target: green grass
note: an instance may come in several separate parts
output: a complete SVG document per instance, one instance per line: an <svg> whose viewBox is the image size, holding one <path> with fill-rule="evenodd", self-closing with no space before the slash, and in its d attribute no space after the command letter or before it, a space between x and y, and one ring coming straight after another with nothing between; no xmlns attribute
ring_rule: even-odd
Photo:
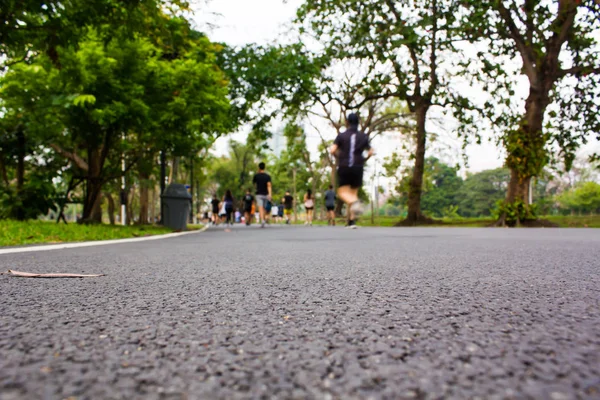
<svg viewBox="0 0 600 400"><path fill-rule="evenodd" d="M56 243L90 241L106 240L139 237L161 234L172 233L171 229L158 226L120 226L100 225L56 224L55 222L39 221L28 221L22 222L7 220L0 220L0 246L13 246L30 244L49 243Z"/></svg>
<svg viewBox="0 0 600 400"><path fill-rule="evenodd" d="M546 216L541 218L546 219L557 224L561 227L570 228L600 228L600 215L595 215L591 216Z"/></svg>
<svg viewBox="0 0 600 400"><path fill-rule="evenodd" d="M596 216L542 216L541 219L545 219L555 223L564 228L600 228L600 215ZM441 224L427 225L430 227L489 227L496 221L490 217L482 218L456 218L450 219L446 218L440 219ZM374 224L371 221L371 217L368 215L361 218L358 223L359 226L372 227L392 227L402 219L401 217L380 216L375 218ZM320 221L314 220L313 225L327 225L327 221ZM345 219L336 219L336 225L345 225ZM304 220L299 220L297 224L303 224Z"/></svg>

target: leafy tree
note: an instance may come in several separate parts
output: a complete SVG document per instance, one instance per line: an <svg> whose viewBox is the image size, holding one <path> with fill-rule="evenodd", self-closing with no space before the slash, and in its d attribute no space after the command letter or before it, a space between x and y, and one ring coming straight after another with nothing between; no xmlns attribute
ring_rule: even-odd
<svg viewBox="0 0 600 400"><path fill-rule="evenodd" d="M261 153L255 146L234 141L230 141L229 146L229 155L217 158L211 161L208 166L209 171L208 175L208 179L211 184L212 195L216 193L220 199L224 195L226 190L231 190L233 195L236 200L241 200L247 189L253 190L252 178L253 174L257 167L259 157Z"/></svg>
<svg viewBox="0 0 600 400"><path fill-rule="evenodd" d="M62 97L73 100L59 114L66 129L63 135L56 135L50 145L57 153L72 161L85 179L83 222L100 221L101 215L99 205L101 192L104 184L121 176L121 154L129 152L127 169L133 167L140 159L149 160L158 149L168 145L173 154L190 154L211 144L216 134L225 130L228 112L227 81L215 65L214 46L204 37L198 37L190 51L174 59L167 57L147 39L121 37L105 42L92 30L84 41L80 42L77 48L71 47L61 50L62 67L51 88Z"/></svg>
<svg viewBox="0 0 600 400"><path fill-rule="evenodd" d="M0 121L0 173L2 177L0 187L3 194L3 216L20 220L37 217L55 206L56 191L51 181L59 176L64 163L43 147L49 138L60 133L62 126L50 111L54 109L55 97L47 95L47 82L56 79L56 72L49 68L49 65L36 65L18 64L0 78L0 113L4 116Z"/></svg>
<svg viewBox="0 0 600 400"><path fill-rule="evenodd" d="M498 201L504 199L506 195L506 191L510 177L510 170L503 168L483 171L469 175L465 180L461 192L460 200L457 204L459 205L459 215L466 217L473 217L490 216L492 210Z"/></svg>
<svg viewBox="0 0 600 400"><path fill-rule="evenodd" d="M73 161L85 175L84 209L82 218L84 222L101 222L101 215L99 205L102 188L106 181L120 176L120 163L109 161L119 160L119 152L114 154L121 142L121 136L129 131L142 128L142 121L148 120L149 108L143 101L144 87L143 83L150 72L149 68L156 56L152 45L145 40L115 40L106 45L96 36L94 32L90 32L88 39L80 43L79 49L66 49L60 53L63 66L60 72L58 82L66 96L81 93L86 94L76 99L73 107L69 107L64 110L64 123L67 128L68 136L60 138L62 143L55 142L50 145L60 154Z"/></svg>
<svg viewBox="0 0 600 400"><path fill-rule="evenodd" d="M267 128L274 117L283 114L293 114L298 107L306 102L313 87L313 80L321 74L321 64L316 60L299 44L286 46L266 46L250 45L240 48L233 48L225 46L219 54L218 63L230 81L230 96L232 103L230 119L234 129L242 124L248 123L253 125L253 134L257 139L264 140L271 136Z"/></svg>
<svg viewBox="0 0 600 400"><path fill-rule="evenodd" d="M558 1L520 0L501 1L491 0L472 0L460 2L465 6L463 29L471 41L485 43L485 48L478 53L481 65L471 65L471 73L479 79L494 98L484 104L483 114L501 131L500 139L507 151L506 166L512 171L506 198L508 204L519 202L527 205L529 182L533 176L537 176L551 159L553 148L557 146L568 170L572 162L577 148L591 136L600 132L600 120L595 99L599 94L600 55L598 37L600 3L593 0L562 0ZM530 87L524 106L515 107L515 89L517 76L523 76ZM507 67L506 60L519 57L523 68L512 71ZM499 223L507 222L502 215Z"/></svg>
<svg viewBox="0 0 600 400"><path fill-rule="evenodd" d="M457 174L459 168L450 166L433 157L428 157L425 161L424 182L422 204L422 209L425 214L435 217L443 217L456 212L455 208L458 204L462 193L463 181L461 177ZM395 191L399 194L399 205L406 208L409 204L410 186L412 173L411 168L401 168L401 162L399 157L396 155L391 157L385 162L383 166L387 176L398 176L398 171L400 168L402 177L396 181Z"/></svg>
<svg viewBox="0 0 600 400"><path fill-rule="evenodd" d="M80 39L87 35L89 27L95 27L103 39L110 39L116 30L124 30L130 35L143 31L147 33L161 31L168 20L163 10L168 9L173 13L188 10L188 2L177 0L167 2L158 0L49 0L45 1L29 0L3 0L0 9L0 20L4 23L0 24L0 54L9 58L4 66L31 59L40 54L46 54L54 65L61 66L58 48L78 44Z"/></svg>
<svg viewBox="0 0 600 400"><path fill-rule="evenodd" d="M593 182L586 182L561 194L557 198L561 208L566 211L591 214L592 213L600 213L600 184Z"/></svg>
<svg viewBox="0 0 600 400"><path fill-rule="evenodd" d="M421 204L427 135L426 124L429 110L435 105L444 103L451 96L449 86L444 78L444 58L439 57L443 52L455 52L452 41L457 23L457 2L442 0L430 0L413 3L389 0L383 1L331 1L307 0L298 12L298 19L306 22L306 28L322 41L327 55L337 59L353 59L369 62L369 70L373 72L372 79L366 83L369 93L364 100L393 97L408 104L409 110L416 115L416 136L415 165L410 183L407 224L413 225L422 221ZM346 104L346 109L359 109L360 104Z"/></svg>

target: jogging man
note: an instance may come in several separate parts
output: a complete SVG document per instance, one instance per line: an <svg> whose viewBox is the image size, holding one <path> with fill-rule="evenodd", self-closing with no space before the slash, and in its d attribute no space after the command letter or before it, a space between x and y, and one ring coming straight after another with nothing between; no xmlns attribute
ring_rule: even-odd
<svg viewBox="0 0 600 400"><path fill-rule="evenodd" d="M325 192L324 197L325 201L325 205L327 212L328 225L335 226L335 205L336 195L333 189L333 185L329 185L329 189Z"/></svg>
<svg viewBox="0 0 600 400"><path fill-rule="evenodd" d="M331 154L336 155L338 162L338 177L339 183L338 196L348 205L348 228L356 228L356 219L362 214L363 210L358 198L358 191L362 187L363 181L364 164L366 160L372 156L374 152L370 146L368 136L359 130L359 118L357 114L352 113L347 116L347 129L342 133L337 136L331 149ZM368 155L366 159L363 155L364 150L368 150Z"/></svg>
<svg viewBox="0 0 600 400"><path fill-rule="evenodd" d="M291 216L293 211L293 206L294 200L290 193L290 191L286 191L285 195L283 199L284 207L284 212L286 220L286 224L290 224L291 220Z"/></svg>
<svg viewBox="0 0 600 400"><path fill-rule="evenodd" d="M247 189L246 193L243 199L244 204L245 222L246 226L250 226L251 225L252 215L252 208L254 200L254 196L251 194L251 190Z"/></svg>
<svg viewBox="0 0 600 400"><path fill-rule="evenodd" d="M266 220L268 216L266 209L267 207L267 203L271 201L272 191L271 177L265 171L265 163L261 162L258 167L259 167L259 171L255 174L253 178L253 182L256 188L256 200L259 211L261 227L264 228Z"/></svg>

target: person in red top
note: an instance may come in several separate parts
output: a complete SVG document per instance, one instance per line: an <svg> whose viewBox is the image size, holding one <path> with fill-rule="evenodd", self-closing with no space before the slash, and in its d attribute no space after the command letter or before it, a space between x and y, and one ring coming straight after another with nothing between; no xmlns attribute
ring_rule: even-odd
<svg viewBox="0 0 600 400"><path fill-rule="evenodd" d="M336 156L338 160L338 180L339 184L338 195L348 206L348 225L351 229L356 227L356 219L363 213L363 208L358 199L358 192L363 184L364 165L367 159L373 155L374 151L370 145L368 136L359 130L359 118L357 114L352 113L347 116L347 129L338 135L333 145L330 150L332 154ZM366 159L363 154L363 152L368 151Z"/></svg>

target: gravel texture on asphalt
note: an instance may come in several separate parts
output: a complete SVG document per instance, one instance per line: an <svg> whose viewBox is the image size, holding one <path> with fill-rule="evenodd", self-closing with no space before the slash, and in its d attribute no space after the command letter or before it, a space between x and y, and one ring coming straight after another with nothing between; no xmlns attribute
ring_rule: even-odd
<svg viewBox="0 0 600 400"><path fill-rule="evenodd" d="M159 241L0 256L0 270L13 269L32 272L103 273L106 277L89 279L28 279L0 276L0 399L207 399L270 398L293 399L420 399L452 398L511 399L549 399L600 398L600 230L518 229L361 229L353 231L340 228L279 226L266 228L213 228L203 233Z"/></svg>

